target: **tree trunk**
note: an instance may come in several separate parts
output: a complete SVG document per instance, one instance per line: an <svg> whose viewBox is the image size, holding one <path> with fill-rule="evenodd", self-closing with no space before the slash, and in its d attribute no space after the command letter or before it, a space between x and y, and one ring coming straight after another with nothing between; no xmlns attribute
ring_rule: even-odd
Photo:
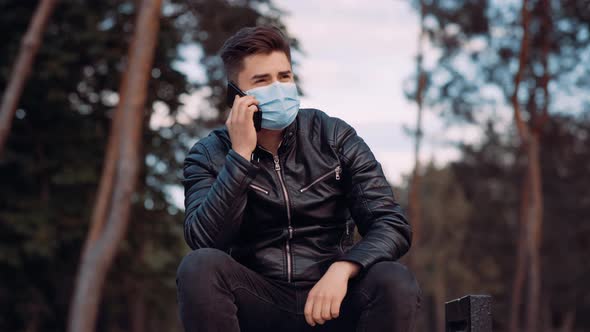
<svg viewBox="0 0 590 332"><path fill-rule="evenodd" d="M419 245L421 237L421 220L420 187L421 178L420 169L420 160L419 158L422 134L422 115L423 111L421 97L418 101L417 123L415 136L414 159L414 166L410 188L409 203L410 221L412 222L413 240L413 246L417 247ZM423 92L423 84L419 83L418 92L421 96ZM420 71L419 76L419 81L425 81L424 74Z"/></svg>
<svg viewBox="0 0 590 332"><path fill-rule="evenodd" d="M134 36L129 49L129 65L119 93L121 97L116 112L121 112L121 124L113 124L111 135L119 135L120 148L116 149L116 167L113 175L103 174L103 176L114 177L113 191L109 206L107 220L94 241L87 241L88 245L83 251L70 310L68 332L87 332L94 331L102 287L118 246L125 234L129 220L132 198L138 177L140 164L139 154L141 146L144 107L147 95L147 89L159 28L159 18L161 11L161 0L142 0L137 16Z"/></svg>
<svg viewBox="0 0 590 332"><path fill-rule="evenodd" d="M530 227L529 246L530 268L530 275L527 320L527 331L532 332L539 332L539 306L541 302L542 281L541 256L543 212L544 207L542 187L541 161L540 156L543 128L549 117L549 105L550 97L548 85L551 78L548 62L552 31L552 16L551 4L549 0L543 0L541 4L542 14L542 34L543 38L542 55L543 75L540 80L540 84L543 91L543 106L540 115L532 116L529 121L530 135L527 146L528 168L528 174L530 178L531 190L531 208L529 217Z"/></svg>
<svg viewBox="0 0 590 332"><path fill-rule="evenodd" d="M561 327L559 331L562 332L572 332L574 327L575 319L575 309L572 309L566 313L565 317L562 323Z"/></svg>
<svg viewBox="0 0 590 332"><path fill-rule="evenodd" d="M516 268L512 291L510 316L509 327L509 332L517 332L519 329L519 320L522 301L523 285L525 280L528 263L527 256L527 222L526 224L529 206L529 193L530 191L527 177L526 176L521 191L520 213L519 218L518 237L516 245L517 249Z"/></svg>
<svg viewBox="0 0 590 332"><path fill-rule="evenodd" d="M92 247L103 230L104 225L106 221L106 216L108 211L114 183L117 160L119 153L121 127L123 122L123 112L117 109L111 120L111 133L109 136L102 173L90 223L89 232L82 250L82 256L84 256L88 249ZM121 87L126 86L127 71L122 74ZM119 100L125 100L125 96L120 95Z"/></svg>
<svg viewBox="0 0 590 332"><path fill-rule="evenodd" d="M522 27L523 33L521 41L519 59L519 65L513 81L514 89L511 99L512 106L514 111L515 124L520 138L523 144L526 144L528 137L528 129L523 119L518 98L518 94L523 75L524 75L525 69L528 65L529 43L529 35L530 13L528 6L528 0L523 0L521 15L522 19Z"/></svg>
<svg viewBox="0 0 590 332"><path fill-rule="evenodd" d="M542 232L543 204L542 197L541 184L539 133L536 131L530 135L527 147L528 169L527 173L530 179L531 198L528 217L529 231L527 246L530 266L529 275L529 284L527 314L527 331L532 332L539 332L539 306L541 299L541 262L540 251Z"/></svg>
<svg viewBox="0 0 590 332"><path fill-rule="evenodd" d="M0 156L1 156L12 125L12 121L16 112L19 101L26 82L32 68L34 59L40 47L43 34L49 18L54 10L57 0L42 0L37 7L27 31L22 40L20 49L15 61L11 74L2 98L2 102L0 106Z"/></svg>
<svg viewBox="0 0 590 332"><path fill-rule="evenodd" d="M421 224L420 185L420 161L419 157L422 135L423 96L426 85L426 74L423 70L423 44L425 39L424 16L424 4L421 0L420 32L418 42L417 69L416 101L417 105L417 119L415 136L414 157L414 167L410 184L409 199L409 220L411 221L413 238L413 247L418 248L421 238ZM414 268L418 267L414 255L410 254L409 265Z"/></svg>
<svg viewBox="0 0 590 332"><path fill-rule="evenodd" d="M519 318L522 289L522 285L526 274L526 259L529 252L527 245L529 223L528 225L529 205L529 194L531 186L527 174L522 188L521 199L521 208L519 234L517 237L517 264L512 293L512 300L510 314L509 330L512 332L517 332L519 325ZM523 33L520 46L519 63L518 69L514 77L514 90L511 99L517 131L523 147L526 146L529 136L529 131L523 119L518 98L518 94L523 75L528 62L529 44L529 34L530 12L528 6L528 0L523 0L521 12L521 24Z"/></svg>
<svg viewBox="0 0 590 332"><path fill-rule="evenodd" d="M435 332L445 332L445 312L446 290L446 270L444 265L445 257L443 254L439 253L435 255L435 269L434 274L435 278L434 283L435 283L434 287L435 309L434 307L435 321Z"/></svg>
<svg viewBox="0 0 590 332"><path fill-rule="evenodd" d="M551 302L549 298L545 297L543 300L542 306L542 314L540 318L541 331L552 332L554 331L552 321L552 315L550 303Z"/></svg>
<svg viewBox="0 0 590 332"><path fill-rule="evenodd" d="M146 306L145 299L142 292L146 290L142 289L142 288L141 283L134 289L132 298L130 298L131 314L130 320L131 324L131 332L146 332L146 321L147 317L146 312Z"/></svg>

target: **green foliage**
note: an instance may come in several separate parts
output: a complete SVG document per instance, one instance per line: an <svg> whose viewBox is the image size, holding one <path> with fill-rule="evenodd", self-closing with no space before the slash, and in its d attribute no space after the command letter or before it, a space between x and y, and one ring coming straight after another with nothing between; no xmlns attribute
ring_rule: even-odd
<svg viewBox="0 0 590 332"><path fill-rule="evenodd" d="M474 288L470 287L471 271L458 259L462 253L468 226L467 223L472 213L470 205L460 187L456 186L456 180L451 168L436 169L431 163L424 171L421 186L421 195L423 227L429 231L423 233L422 242L416 253L416 259L420 271L428 271L424 278L424 290L431 293L437 282L433 279L440 278L448 279L447 291L455 297L459 296Z"/></svg>
<svg viewBox="0 0 590 332"><path fill-rule="evenodd" d="M445 301L469 294L491 294L494 299L494 330L505 331L508 323L513 278L515 273L516 251L515 243L519 229L520 187L526 161L519 151L518 138L504 134L492 123L488 122L481 143L461 145L462 154L460 159L442 168L429 165L422 171L421 192L422 236L421 244L412 246L413 266L424 294L423 313L419 323L422 331L434 331L433 313L443 302L435 302L437 293L442 291ZM587 185L590 181L590 115L586 112L577 117L562 115L552 117L543 135L542 175L544 202L544 216L542 258L543 276L543 306L551 316L550 324L559 325L569 311L576 312L576 327L581 330L590 328L590 321L583 313L590 311L590 288L585 281L590 274L590 267L584 263L590 248L590 191ZM405 205L405 198L402 194L401 201Z"/></svg>
<svg viewBox="0 0 590 332"><path fill-rule="evenodd" d="M564 116L554 116L543 135L542 172L544 203L544 220L542 257L543 277L543 302L558 324L569 310L577 311L577 327L586 329L590 326L590 322L581 312L588 312L590 289L583 281L590 273L588 266L580 263L590 250L590 229L587 224L590 216L590 191L587 184L590 179L587 171L590 166L590 117L585 113L580 117ZM494 309L497 329L502 330L506 327L515 269L515 243L519 229L518 222L521 180L525 169L524 154L519 154L515 137L501 135L491 124L487 126L486 136L481 144L463 146L463 158L451 165L459 186L464 192L474 213L469 219L464 248L460 258L475 277L475 291L494 295Z"/></svg>
<svg viewBox="0 0 590 332"><path fill-rule="evenodd" d="M429 76L426 102L450 120L483 123L495 115L493 111L505 109L514 91L514 76L518 68L522 33L520 13L522 2L456 0L424 1L425 26L430 43L438 50L427 55L427 59L440 52L433 66L427 69ZM590 83L588 76L590 69L586 64L590 61L590 9L585 0L549 1L550 8L545 8L542 0L530 0L529 51L518 96L525 118L534 117L542 108L546 100L542 92L543 79L544 37L548 37L548 67L550 80L549 89L550 97L549 112L579 112L588 101L586 92ZM547 27L544 22L545 9L550 11L551 21ZM413 2L418 7L419 0Z"/></svg>
<svg viewBox="0 0 590 332"><path fill-rule="evenodd" d="M466 244L468 240L470 227L469 223L477 212L473 211L471 203L466 196L461 187L457 185L457 176L451 167L447 166L438 168L431 162L421 173L421 179L419 193L420 198L421 230L420 243L414 242L410 253L411 257L411 267L416 275L423 293L423 303L421 315L418 324L418 331L436 331L435 325L429 318L433 317L435 311L443 309L444 301L471 293L480 286L472 268L463 258Z"/></svg>
<svg viewBox="0 0 590 332"><path fill-rule="evenodd" d="M476 290L494 295L495 329L502 330L506 327L515 267L516 243L519 233L520 187L524 178L526 158L520 147L521 142L504 122L513 118L511 99L514 93L514 78L519 66L522 36L522 1L414 0L416 10L423 10L428 41L437 50L426 55L426 67L428 81L425 99L429 109L435 110L454 126L466 122L480 126L484 137L479 144L462 145L462 158L452 165L452 170L474 213L469 220L460 260L471 272ZM588 290L581 280L589 274L580 256L588 252L588 227L588 179L588 102L590 47L590 8L584 0L552 1L530 0L528 9L530 13L528 49L517 98L524 120L533 126L546 105L552 118L543 130L541 146L542 185L544 201L542 263L543 283L541 308L550 316L546 325L559 325L568 311L577 311L576 327L588 329L590 323L582 313L588 305ZM543 92L545 79L549 79L548 96Z"/></svg>
<svg viewBox="0 0 590 332"><path fill-rule="evenodd" d="M0 162L0 306L0 331L17 331L33 328L45 331L63 331L82 244L85 238L99 180L113 112L117 103L121 74L126 68L128 45L134 29L135 1L127 0L114 1L63 0L59 2L45 33L32 73L24 91L3 158ZM135 298L142 296L146 311L147 331L179 331L176 308L175 274L177 265L188 248L184 243L182 228L183 214L173 203L167 188L179 184L184 156L189 146L210 126L222 123L223 112L218 112L213 122L189 116L181 100L184 95L200 91L210 91L205 101L218 110L224 110L221 103L224 90L223 71L215 55L223 40L243 26L271 23L281 26L280 13L268 0L252 1L189 1L171 0L165 2L144 120L142 181L137 189L129 231L107 280L98 324L101 331L129 330ZM5 87L23 36L38 1L1 0L0 5L0 29L4 35L0 60L0 92ZM203 51L202 64L207 77L202 81L192 82L177 67L181 61L180 50L188 45L195 45ZM155 108L163 109L169 123L157 126L149 126Z"/></svg>

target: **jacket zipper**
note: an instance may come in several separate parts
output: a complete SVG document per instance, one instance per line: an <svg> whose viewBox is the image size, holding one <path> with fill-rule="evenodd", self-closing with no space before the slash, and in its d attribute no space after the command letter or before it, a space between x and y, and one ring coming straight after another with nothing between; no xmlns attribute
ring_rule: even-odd
<svg viewBox="0 0 590 332"><path fill-rule="evenodd" d="M329 176L333 173L335 173L335 176L336 180L340 180L341 168L342 167L338 166L333 170L332 170L321 176L308 185L298 190L302 193L306 191L314 185L323 180Z"/></svg>
<svg viewBox="0 0 590 332"><path fill-rule="evenodd" d="M274 155L273 158L274 160L275 170L279 178L280 183L283 191L283 194L285 198L285 202L287 211L288 223L288 239L286 240L285 247L287 259L287 277L289 283L292 279L292 262L290 242L292 238L293 234L293 228L291 225L291 214L290 209L289 198L287 190L281 173L280 161L278 155Z"/></svg>
<svg viewBox="0 0 590 332"><path fill-rule="evenodd" d="M250 184L249 186L253 189L261 192L267 195L269 194L269 191L261 187L254 184Z"/></svg>
<svg viewBox="0 0 590 332"><path fill-rule="evenodd" d="M344 254L344 250L343 243L345 240L348 240L350 232L349 229L349 223L350 222L346 221L345 226L345 232L341 235L339 243L339 249L342 254Z"/></svg>

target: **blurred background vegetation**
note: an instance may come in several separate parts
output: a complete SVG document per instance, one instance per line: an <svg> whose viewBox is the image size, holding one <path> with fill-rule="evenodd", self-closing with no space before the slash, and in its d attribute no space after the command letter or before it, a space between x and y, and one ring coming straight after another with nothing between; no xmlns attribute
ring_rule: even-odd
<svg viewBox="0 0 590 332"><path fill-rule="evenodd" d="M443 331L444 302L469 293L486 293L494 296L494 326L496 331L590 331L590 263L590 108L590 4L585 0L525 0L521 1L427 0L411 2L421 18L420 48L416 60L416 74L409 79L408 98L417 102L417 121L413 134L418 154L422 135L422 111L435 112L452 126L468 123L479 127L482 139L476 143L458 142L462 157L446 165L419 164L395 190L406 209L416 231L412 252L403 259L417 275L424 293L419 331ZM101 179L114 115L120 102L124 76L129 69L129 44L138 37L136 16L143 1L107 0L61 0L52 9L14 115L0 159L0 331L65 331L68 327L68 316ZM290 34L281 19L283 13L269 0L236 1L216 0L163 1L145 105L141 110L138 181L133 194L128 226L102 287L95 327L97 331L181 331L177 317L175 275L178 262L189 249L183 239L183 210L173 202L171 191L182 179L182 162L189 147L212 128L223 124L227 111L224 105L225 77L217 52L225 39L244 26L274 24ZM26 0L0 0L0 30L3 34L0 56L0 91L6 91L19 56L22 41L40 1ZM183 48L196 46L202 48L201 66L206 77L200 81L190 80L181 68ZM186 108L186 97L196 92L205 97L198 110ZM422 61L429 51L437 54L437 61L431 66ZM298 41L291 36L292 47L300 49Z"/></svg>

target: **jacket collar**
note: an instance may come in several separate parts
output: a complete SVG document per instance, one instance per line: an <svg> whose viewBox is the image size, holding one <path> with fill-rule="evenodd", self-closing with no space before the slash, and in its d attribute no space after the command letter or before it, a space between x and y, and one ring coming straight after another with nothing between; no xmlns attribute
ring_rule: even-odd
<svg viewBox="0 0 590 332"><path fill-rule="evenodd" d="M293 147L296 140L297 131L298 127L298 122L299 116L297 116L295 120L288 126L283 130L282 140L277 153L280 155L288 151ZM265 154L272 158L272 154L268 151L261 147L262 146L257 145L252 155L252 160L256 159Z"/></svg>
<svg viewBox="0 0 590 332"><path fill-rule="evenodd" d="M296 135L298 127L298 118L300 117L296 117L296 119L287 127L285 129L283 133L283 137L281 145L279 148L278 153L280 154L285 151L287 151L293 146L296 139Z"/></svg>

